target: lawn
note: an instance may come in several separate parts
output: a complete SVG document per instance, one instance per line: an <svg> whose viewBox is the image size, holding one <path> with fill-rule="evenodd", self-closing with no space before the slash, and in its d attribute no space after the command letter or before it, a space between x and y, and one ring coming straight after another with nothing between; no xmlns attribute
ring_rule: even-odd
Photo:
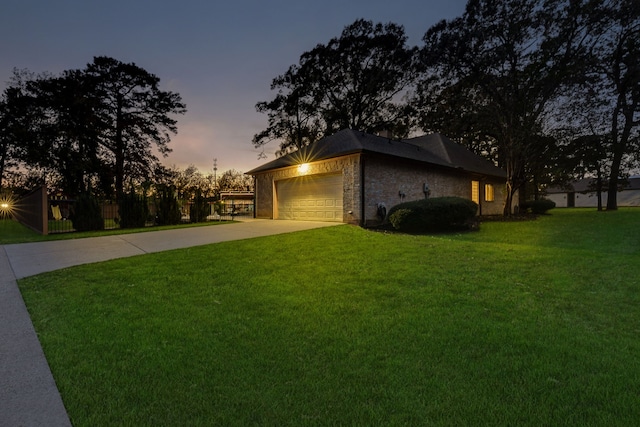
<svg viewBox="0 0 640 427"><path fill-rule="evenodd" d="M640 410L640 209L623 209L604 213L587 210L554 210L535 221L483 223L479 232L450 235L405 235L369 231L346 225L278 236L224 243L81 266L18 281L74 426L115 425L295 425L530 425L616 426L638 424Z"/></svg>

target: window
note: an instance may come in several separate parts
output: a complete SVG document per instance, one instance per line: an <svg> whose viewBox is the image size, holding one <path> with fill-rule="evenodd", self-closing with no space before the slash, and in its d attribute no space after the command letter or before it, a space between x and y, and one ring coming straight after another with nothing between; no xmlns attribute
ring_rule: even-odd
<svg viewBox="0 0 640 427"><path fill-rule="evenodd" d="M492 184L485 184L485 195L484 197L485 201L491 202L494 201L494 188Z"/></svg>
<svg viewBox="0 0 640 427"><path fill-rule="evenodd" d="M471 200L476 203L479 204L480 199L479 194L479 181L472 181L471 184Z"/></svg>

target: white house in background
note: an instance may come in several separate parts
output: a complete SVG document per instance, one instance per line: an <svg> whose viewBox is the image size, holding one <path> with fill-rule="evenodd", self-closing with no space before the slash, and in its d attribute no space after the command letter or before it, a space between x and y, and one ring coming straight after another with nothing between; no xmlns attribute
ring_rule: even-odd
<svg viewBox="0 0 640 427"><path fill-rule="evenodd" d="M597 207L597 193L595 190L595 178L585 178L574 182L563 188L559 187L552 187L548 189L546 198L555 202L557 207ZM629 206L640 206L640 175L635 175L630 177L618 193L617 198L618 206L622 207ZM608 191L602 191L602 204L606 205ZM606 184L603 184L603 188L606 188Z"/></svg>

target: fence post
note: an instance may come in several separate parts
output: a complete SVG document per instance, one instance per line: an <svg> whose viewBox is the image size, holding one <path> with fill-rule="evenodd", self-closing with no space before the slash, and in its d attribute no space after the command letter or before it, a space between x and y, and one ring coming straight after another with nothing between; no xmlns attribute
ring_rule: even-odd
<svg viewBox="0 0 640 427"><path fill-rule="evenodd" d="M42 223L42 235L48 235L48 193L46 183L41 188L41 193L40 204L41 208L40 211Z"/></svg>
<svg viewBox="0 0 640 427"><path fill-rule="evenodd" d="M34 190L26 196L20 199L16 204L14 216L19 222L44 235L48 235L48 197L46 184Z"/></svg>

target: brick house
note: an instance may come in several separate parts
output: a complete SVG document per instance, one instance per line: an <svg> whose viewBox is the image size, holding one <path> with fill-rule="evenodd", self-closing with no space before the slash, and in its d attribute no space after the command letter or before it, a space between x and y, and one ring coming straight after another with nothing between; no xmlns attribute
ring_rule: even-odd
<svg viewBox="0 0 640 427"><path fill-rule="evenodd" d="M398 203L430 197L456 196L470 199L478 203L480 215L502 214L506 176L504 171L438 133L409 139L397 140L353 130L343 130L303 149L271 161L248 172L255 179L255 217L260 218L333 221L368 226L380 223L382 213Z"/></svg>

